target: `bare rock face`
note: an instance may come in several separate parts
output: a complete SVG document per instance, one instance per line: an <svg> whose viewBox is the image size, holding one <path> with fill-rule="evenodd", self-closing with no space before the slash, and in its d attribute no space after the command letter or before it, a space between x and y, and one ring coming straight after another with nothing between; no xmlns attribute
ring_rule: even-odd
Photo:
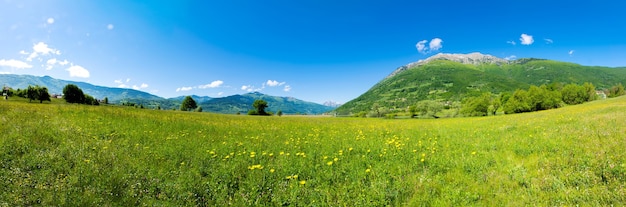
<svg viewBox="0 0 626 207"><path fill-rule="evenodd" d="M491 55L487 55L476 52L472 53L466 54L456 54L440 53L430 57L424 60L420 60L416 62L410 63L404 66L399 67L393 72L388 76L386 78L392 77L401 72L408 69L426 64L435 60L447 60L457 62L464 64L471 64L475 65L482 64L508 64L509 62L508 60L502 59Z"/></svg>

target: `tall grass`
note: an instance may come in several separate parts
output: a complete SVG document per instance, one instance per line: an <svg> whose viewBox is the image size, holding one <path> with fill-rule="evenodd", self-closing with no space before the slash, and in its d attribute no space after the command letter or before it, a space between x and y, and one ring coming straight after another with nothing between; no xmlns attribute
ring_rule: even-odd
<svg viewBox="0 0 626 207"><path fill-rule="evenodd" d="M65 104L39 104L0 100L0 206L49 205L95 206L162 205L234 206L251 205L337 205L341 206L424 205L624 205L626 201L626 98L617 98L541 112L491 117L429 120L395 120L344 118L278 117L259 117L151 110L102 106L97 107Z"/></svg>

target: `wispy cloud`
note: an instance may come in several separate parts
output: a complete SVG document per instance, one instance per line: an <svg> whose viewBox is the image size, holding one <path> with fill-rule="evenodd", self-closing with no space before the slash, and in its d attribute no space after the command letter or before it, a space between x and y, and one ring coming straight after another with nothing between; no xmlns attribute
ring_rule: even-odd
<svg viewBox="0 0 626 207"><path fill-rule="evenodd" d="M277 86L281 86L287 83L285 82L279 82L275 80L268 80L266 83L267 86L273 87Z"/></svg>
<svg viewBox="0 0 626 207"><path fill-rule="evenodd" d="M106 26L108 30L113 30L114 29L114 25L113 24L109 24Z"/></svg>
<svg viewBox="0 0 626 207"><path fill-rule="evenodd" d="M214 81L208 84L204 85L197 86L199 87L197 88L203 89L212 88L216 88L222 85L224 82L220 80L215 80L217 81Z"/></svg>
<svg viewBox="0 0 626 207"><path fill-rule="evenodd" d="M516 45L516 42L514 41L507 41L506 43L513 45Z"/></svg>
<svg viewBox="0 0 626 207"><path fill-rule="evenodd" d="M510 56L503 58L506 60L515 60L517 57L514 55L510 55Z"/></svg>
<svg viewBox="0 0 626 207"><path fill-rule="evenodd" d="M32 65L29 64L25 62L13 59L6 60L4 59L0 59L0 66L4 67L8 67L12 68L21 69L32 68Z"/></svg>
<svg viewBox="0 0 626 207"><path fill-rule="evenodd" d="M285 85L284 89L283 90L283 91L288 92L290 92L292 88L291 87L290 85Z"/></svg>
<svg viewBox="0 0 626 207"><path fill-rule="evenodd" d="M567 53L571 56L574 54L575 50L571 50Z"/></svg>
<svg viewBox="0 0 626 207"><path fill-rule="evenodd" d="M89 71L81 66L77 65L73 65L67 69L65 70L69 71L70 78L71 77L88 78L90 77L90 75Z"/></svg>
<svg viewBox="0 0 626 207"><path fill-rule="evenodd" d="M53 24L55 21L55 19L53 18L48 18L47 21L48 24Z"/></svg>
<svg viewBox="0 0 626 207"><path fill-rule="evenodd" d="M149 87L149 85L145 83L143 83L139 86L135 85L132 86L133 89L138 90L144 89Z"/></svg>
<svg viewBox="0 0 626 207"><path fill-rule="evenodd" d="M544 38L545 43L548 44L552 44L554 41L553 40L548 38Z"/></svg>
<svg viewBox="0 0 626 207"><path fill-rule="evenodd" d="M179 87L181 88L177 88L176 91L177 92L184 91L188 91L193 89L193 87Z"/></svg>
<svg viewBox="0 0 626 207"><path fill-rule="evenodd" d="M521 34L520 41L522 45L531 45L534 41L533 36L531 35L525 34Z"/></svg>
<svg viewBox="0 0 626 207"><path fill-rule="evenodd" d="M439 38L433 38L430 42L428 46L425 44L429 42L426 40L419 41L416 45L416 48L420 53L425 54L436 51L440 50L443 47L442 42L443 44L443 40Z"/></svg>

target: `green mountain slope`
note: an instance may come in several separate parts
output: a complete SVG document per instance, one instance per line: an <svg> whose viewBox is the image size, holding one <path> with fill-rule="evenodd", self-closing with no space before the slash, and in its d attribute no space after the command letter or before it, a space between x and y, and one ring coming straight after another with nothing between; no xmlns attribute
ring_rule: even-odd
<svg viewBox="0 0 626 207"><path fill-rule="evenodd" d="M626 68L617 68L586 66L570 63L549 60L535 59L523 59L512 61L508 61L490 56L477 53L467 54L440 54L423 61L401 67L360 96L348 102L336 109L339 114L357 113L363 111L370 111L373 105L383 106L392 109L404 108L413 105L422 100L459 101L468 96L473 96L485 92L499 93L504 92L511 92L517 89L526 89L531 85L537 85L555 83L572 83L581 84L585 82L593 83L597 88L607 88L618 83L626 83Z"/></svg>
<svg viewBox="0 0 626 207"><path fill-rule="evenodd" d="M333 110L335 107L326 106L319 104L300 100L290 97L280 97L268 95L256 92L246 94L229 96L221 98L214 98L199 104L204 110L213 112L233 114L238 113L246 114L252 108L252 104L255 100L260 99L265 100L268 104L268 108L266 111L276 112L279 110L286 114L319 114Z"/></svg>

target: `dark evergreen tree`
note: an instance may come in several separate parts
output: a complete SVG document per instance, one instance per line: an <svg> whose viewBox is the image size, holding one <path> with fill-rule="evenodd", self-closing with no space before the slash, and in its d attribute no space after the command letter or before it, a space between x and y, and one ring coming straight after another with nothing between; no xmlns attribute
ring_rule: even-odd
<svg viewBox="0 0 626 207"><path fill-rule="evenodd" d="M181 111L191 111L197 108L198 107L196 101L190 96L186 96L183 101L180 108Z"/></svg>

